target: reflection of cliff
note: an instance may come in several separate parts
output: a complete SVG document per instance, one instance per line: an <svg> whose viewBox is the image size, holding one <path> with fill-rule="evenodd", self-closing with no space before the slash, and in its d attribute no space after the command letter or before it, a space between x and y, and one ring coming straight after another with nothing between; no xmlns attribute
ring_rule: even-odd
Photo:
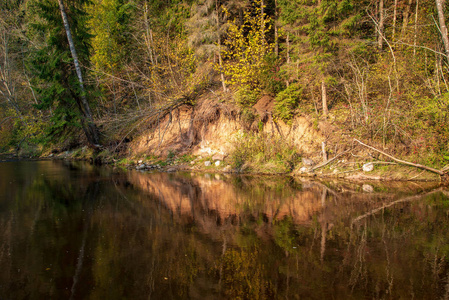
<svg viewBox="0 0 449 300"><path fill-rule="evenodd" d="M313 213L321 209L321 192L319 188L312 188L305 190L295 190L286 186L280 191L275 188L259 187L264 190L259 195L251 181L245 183L246 188L222 179L211 177L197 176L193 178L173 176L169 174L145 174L133 172L129 174L129 181L143 191L157 196L168 209L172 211L175 217L191 218L198 222L206 215L214 215L218 224L226 221L237 222L242 215L260 218L266 221L278 220L290 216L295 223L303 223L311 221Z"/></svg>

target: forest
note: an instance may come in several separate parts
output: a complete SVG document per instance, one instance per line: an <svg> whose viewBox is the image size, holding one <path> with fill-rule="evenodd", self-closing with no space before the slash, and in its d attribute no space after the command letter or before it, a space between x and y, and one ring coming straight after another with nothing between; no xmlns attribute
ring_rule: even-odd
<svg viewBox="0 0 449 300"><path fill-rule="evenodd" d="M443 0L137 0L4 0L0 4L0 153L15 152L39 156L57 148L63 151L87 145L96 151L123 152L123 141L131 140L140 134L143 122L181 105L195 108L200 97L214 97L219 103L234 107L233 118L244 124L256 122L256 126L248 126L247 138L258 140L271 138L258 132L264 124L252 107L263 97L267 96L275 102L271 113L272 121L290 124L297 116L305 116L318 128L326 121L339 130L326 133L328 148L358 139L411 161L439 168L449 164L449 75L448 4ZM247 154L233 155L234 164L241 164Z"/></svg>

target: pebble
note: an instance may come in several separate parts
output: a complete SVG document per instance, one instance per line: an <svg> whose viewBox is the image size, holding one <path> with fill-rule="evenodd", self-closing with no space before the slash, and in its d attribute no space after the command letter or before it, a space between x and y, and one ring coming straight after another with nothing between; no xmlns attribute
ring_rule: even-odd
<svg viewBox="0 0 449 300"><path fill-rule="evenodd" d="M367 184L363 184L362 189L365 192L371 193L374 192L374 188L371 185Z"/></svg>
<svg viewBox="0 0 449 300"><path fill-rule="evenodd" d="M374 167L373 163L367 163L362 166L362 170L365 172L369 172L373 171Z"/></svg>
<svg viewBox="0 0 449 300"><path fill-rule="evenodd" d="M306 173L310 170L309 169L305 167L302 167L298 170L302 173Z"/></svg>

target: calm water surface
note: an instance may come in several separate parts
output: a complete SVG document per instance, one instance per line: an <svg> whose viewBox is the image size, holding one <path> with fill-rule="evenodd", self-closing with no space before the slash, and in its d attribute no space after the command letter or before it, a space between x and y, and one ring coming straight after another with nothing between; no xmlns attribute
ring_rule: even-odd
<svg viewBox="0 0 449 300"><path fill-rule="evenodd" d="M449 296L449 190L436 184L416 183L387 185L312 181L278 177L244 177L202 174L170 174L115 171L111 168L56 161L0 162L0 299L288 299L441 299Z"/></svg>

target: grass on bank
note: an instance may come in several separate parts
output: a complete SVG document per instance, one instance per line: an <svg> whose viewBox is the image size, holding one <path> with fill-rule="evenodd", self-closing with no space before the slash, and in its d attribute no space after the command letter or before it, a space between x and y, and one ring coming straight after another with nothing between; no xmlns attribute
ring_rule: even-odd
<svg viewBox="0 0 449 300"><path fill-rule="evenodd" d="M300 154L292 142L280 136L271 136L264 133L241 132L233 139L234 149L229 158L231 167L241 172L264 173L286 173L291 171L301 160Z"/></svg>

